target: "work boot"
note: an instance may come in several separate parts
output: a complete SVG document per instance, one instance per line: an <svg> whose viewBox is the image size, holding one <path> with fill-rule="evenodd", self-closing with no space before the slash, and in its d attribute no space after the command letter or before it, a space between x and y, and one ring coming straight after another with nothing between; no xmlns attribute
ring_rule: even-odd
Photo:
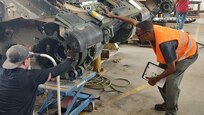
<svg viewBox="0 0 204 115"><path fill-rule="evenodd" d="M164 103L160 104L156 104L154 108L155 110L160 111L166 111L166 104Z"/></svg>

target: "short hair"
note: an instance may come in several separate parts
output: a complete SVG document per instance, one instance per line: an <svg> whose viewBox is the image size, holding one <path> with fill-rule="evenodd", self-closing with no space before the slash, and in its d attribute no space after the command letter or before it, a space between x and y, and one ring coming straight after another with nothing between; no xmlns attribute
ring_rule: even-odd
<svg viewBox="0 0 204 115"><path fill-rule="evenodd" d="M152 31L153 29L153 25L152 21L148 20L146 20L142 22L136 24L136 27L140 28L142 31Z"/></svg>

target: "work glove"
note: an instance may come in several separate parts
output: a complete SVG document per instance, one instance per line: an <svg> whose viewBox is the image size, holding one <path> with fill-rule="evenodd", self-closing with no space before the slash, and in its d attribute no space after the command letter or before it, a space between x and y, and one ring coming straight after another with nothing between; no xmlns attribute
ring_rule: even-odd
<svg viewBox="0 0 204 115"><path fill-rule="evenodd" d="M74 61L76 54L73 50L69 49L65 52L66 57L69 58L73 59Z"/></svg>

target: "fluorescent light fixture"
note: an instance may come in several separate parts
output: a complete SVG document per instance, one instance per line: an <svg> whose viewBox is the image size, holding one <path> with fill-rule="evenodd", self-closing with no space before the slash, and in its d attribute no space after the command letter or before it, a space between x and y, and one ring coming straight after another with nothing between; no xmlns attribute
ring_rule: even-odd
<svg viewBox="0 0 204 115"><path fill-rule="evenodd" d="M133 0L129 0L129 4L130 3L138 9L141 10L143 9L137 4L139 3L137 3Z"/></svg>

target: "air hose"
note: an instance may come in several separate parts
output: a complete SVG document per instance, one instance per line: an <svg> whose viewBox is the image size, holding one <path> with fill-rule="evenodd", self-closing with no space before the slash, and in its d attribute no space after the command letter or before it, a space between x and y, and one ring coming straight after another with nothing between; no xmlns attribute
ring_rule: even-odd
<svg viewBox="0 0 204 115"><path fill-rule="evenodd" d="M122 88L125 88L130 86L130 81L126 79L122 78L118 78L111 80L101 75L96 75L98 76L94 78L89 81L85 84L85 87L92 89L96 89L101 90L108 92L116 91L119 92L123 92L119 90ZM110 88L109 87L113 89L111 90L105 90L106 88Z"/></svg>

